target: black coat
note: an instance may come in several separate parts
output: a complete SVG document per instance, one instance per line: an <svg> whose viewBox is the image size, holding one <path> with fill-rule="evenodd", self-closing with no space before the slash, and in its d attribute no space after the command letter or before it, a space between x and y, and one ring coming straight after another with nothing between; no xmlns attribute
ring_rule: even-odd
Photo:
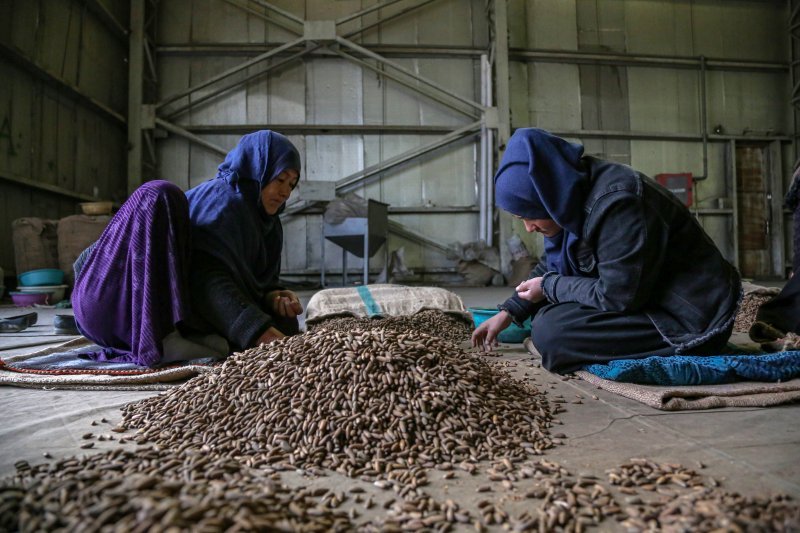
<svg viewBox="0 0 800 533"><path fill-rule="evenodd" d="M687 208L673 195L648 177L626 166L584 156L592 185L584 205L585 218L578 256L580 276L565 276L546 271L543 261L531 272L531 277L544 276L543 291L548 301L536 306L514 295L500 307L509 311L516 322L520 322L548 303L575 302L601 310L646 315L676 353L686 353L715 335L731 327L741 298L741 282L737 270L726 260Z"/></svg>

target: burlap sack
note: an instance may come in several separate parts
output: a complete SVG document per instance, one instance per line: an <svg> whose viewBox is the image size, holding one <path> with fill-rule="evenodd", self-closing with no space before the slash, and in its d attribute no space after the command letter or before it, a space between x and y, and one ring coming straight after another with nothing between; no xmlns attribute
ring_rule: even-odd
<svg viewBox="0 0 800 533"><path fill-rule="evenodd" d="M422 310L433 309L464 318L471 321L471 317L458 295L444 289L432 287L412 287L390 284L376 284L351 288L325 289L313 295L306 308L306 323L311 324L336 316L372 317L379 316L383 317L412 315Z"/></svg>
<svg viewBox="0 0 800 533"><path fill-rule="evenodd" d="M74 284L74 275L73 264L82 251L98 239L110 220L110 216L73 215L61 219L58 224L58 267L66 273L66 282L71 288Z"/></svg>
<svg viewBox="0 0 800 533"><path fill-rule="evenodd" d="M58 221L43 219L35 217L27 217L14 220L12 224L12 238L14 250L16 272L18 275L31 270L50 268L55 269L59 268L57 239L58 241L57 230Z"/></svg>

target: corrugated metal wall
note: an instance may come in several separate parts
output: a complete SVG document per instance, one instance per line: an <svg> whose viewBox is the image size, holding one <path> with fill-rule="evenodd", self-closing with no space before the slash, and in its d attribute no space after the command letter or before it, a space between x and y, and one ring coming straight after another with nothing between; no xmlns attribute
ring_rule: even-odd
<svg viewBox="0 0 800 533"><path fill-rule="evenodd" d="M792 164L793 119L790 106L788 4L780 1L738 0L508 0L511 127L539 126L586 143L588 152L627 163L649 174L684 171L707 176L696 188L698 217L730 258L735 258L734 160L736 143L768 147L768 164L785 181ZM126 189L127 39L125 32L130 6L127 0L37 0L0 3L0 225L0 266L12 271L10 221L20 216L58 217L76 212L76 202L97 192L100 197L120 200ZM303 152L305 179L334 181L437 138L474 120L330 51L312 54L255 78L205 102L196 103L215 86L196 91L171 105L195 102L185 112L166 118L193 134L227 151L243 133L263 127L283 128ZM376 4L377 0L282 0L269 2L290 16L277 15L261 2L250 0L147 1L157 21L157 99L165 98L302 35L302 20L334 20ZM480 54L493 54L491 0L408 0L363 15L336 28L342 34L376 23L352 39L469 100L481 101ZM471 138L385 173L356 192L391 204L391 218L441 243L468 242L478 238L478 142ZM160 128L155 130L157 168L143 171L142 180L161 176L187 188L212 177L222 155ZM286 272L312 275L320 269L320 214L287 218ZM414 270L434 272L452 269L454 263L437 250L391 235L389 247L405 246L407 263ZM328 268L338 269L339 248L327 243ZM522 227L501 216L501 239ZM703 161L703 114L706 118L707 166ZM525 236L531 249L541 250L535 238ZM425 4L400 16L394 16L414 4ZM255 73L255 66L232 79Z"/></svg>
<svg viewBox="0 0 800 533"><path fill-rule="evenodd" d="M509 14L512 127L536 126L567 134L585 143L589 153L629 164L651 176L661 173L687 172L708 178L697 182L694 202L703 225L729 258L735 260L731 177L728 171L731 141L766 143L775 138L783 147L783 161L774 162L777 168L791 169L791 142L794 129L789 102L788 3L745 0L661 1L657 0L568 0L557 2L526 0L510 0ZM703 166L701 82L700 56L706 59L707 168ZM540 250L538 241L528 236L529 245ZM511 221L512 231L522 232L521 225ZM547 52L570 52L560 59ZM619 61L600 56L623 55ZM788 179L788 170L780 178Z"/></svg>
<svg viewBox="0 0 800 533"><path fill-rule="evenodd" d="M0 266L9 274L14 272L11 224L16 218L32 216L55 219L78 212L77 202L97 194L100 198L122 200L125 193L126 136L124 122L127 104L127 38L123 31L127 25L127 0L104 0L102 12L93 2L73 0L20 1L0 2L0 229ZM112 19L122 24L115 30Z"/></svg>
<svg viewBox="0 0 800 533"><path fill-rule="evenodd" d="M177 124L224 148L231 148L243 132L265 126L280 130L280 125L332 125L334 132L287 133L300 150L305 164L301 179L334 181L437 138L443 132L474 121L352 62L329 54L311 56L253 80L174 119ZM165 98L229 68L275 45L298 37L231 4L213 0L188 3L162 0L159 14L158 59L161 98ZM477 233L476 196L476 142L467 142L392 171L355 191L359 195L388 203L393 209L406 208L407 213L393 213L390 218L444 243L475 241ZM394 20L378 25L354 40L367 46L390 45L488 50L486 8L484 0L439 0ZM399 65L472 100L480 100L480 53L457 57L447 55L414 57L414 51L391 57ZM186 188L213 177L221 156L176 136L158 141L159 175ZM321 215L299 215L284 220L287 245L284 256L284 273L318 272L320 267ZM272 2L279 7L308 20L334 20L373 5L372 1L298 1ZM436 270L454 265L441 253L390 235L390 249L405 245L407 265L416 270ZM329 270L341 270L341 249L328 242L325 253ZM390 15L398 10L386 9L363 17L363 25ZM369 133L335 131L337 125L372 127ZM434 213L429 207L465 207L464 212ZM409 126L408 134L388 129L379 133L380 126ZM374 271L383 266L381 254L372 260ZM246 45L261 45L265 48L246 54ZM340 30L340 34L358 26L358 19ZM348 261L354 271L361 264L358 258ZM425 133L428 127L437 127L435 133ZM235 134L215 133L234 130Z"/></svg>

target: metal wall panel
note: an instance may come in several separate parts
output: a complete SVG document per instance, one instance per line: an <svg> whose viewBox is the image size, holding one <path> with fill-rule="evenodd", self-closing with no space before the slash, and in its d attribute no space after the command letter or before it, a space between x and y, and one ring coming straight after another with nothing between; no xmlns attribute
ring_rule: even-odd
<svg viewBox="0 0 800 533"><path fill-rule="evenodd" d="M555 50L577 50L578 46L576 4L575 0L566 0L555 2L548 0L508 0L509 47L532 48Z"/></svg>
<svg viewBox="0 0 800 533"><path fill-rule="evenodd" d="M440 126L458 128L473 120L400 84L345 60L317 56L256 78L174 118L181 127L230 125L240 130L247 124L351 124ZM444 149L386 173L355 190L358 194L400 207L475 205L476 154L473 141L458 147ZM298 37L256 15L217 0L190 3L164 0L160 1L159 43L181 46L222 45L229 49L238 43L281 43ZM482 1L441 0L369 30L362 36L363 42L454 47L487 46L486 7ZM334 181L436 139L440 134L388 134L308 134L293 138L302 151L305 164L301 179ZM184 47L187 52L159 55L160 93L161 99L201 82L261 52L204 55ZM158 141L159 174L185 188L212 176L222 156L171 135ZM445 56L431 58L395 57L390 60L468 99L479 100L480 71L478 59ZM283 270L303 272L320 269L320 215L305 215L285 219L286 240L294 244L284 250ZM477 219L474 213L451 216L459 221L456 228L445 222L451 215L404 215L422 232L445 242L475 240ZM292 14L312 20L333 20L358 11L375 3L357 0L337 1L308 0L304 2L271 2ZM437 252L432 257L418 244L390 237L390 247L397 242L406 246L406 260L413 269L453 266ZM328 271L338 271L341 263L339 248L328 242L325 255ZM383 19L406 7L408 3L382 9L362 17L364 23ZM201 137L229 150L237 137L221 137L204 132ZM215 89L214 85L191 94L192 101ZM350 258L348 267L360 269L361 259ZM370 261L374 268L382 267L382 257ZM354 20L344 28L357 29L360 21ZM261 11L256 3L247 4L251 10ZM476 21L486 27L475 30Z"/></svg>
<svg viewBox="0 0 800 533"><path fill-rule="evenodd" d="M707 179L696 182L695 199L702 211L701 222L731 259L735 258L730 203L732 185L726 182L725 134L739 138L781 136L784 141L793 133L789 103L788 75L774 65L789 64L786 31L787 3L744 0L712 0L677 2L654 0L583 0L556 2L510 0L509 5L510 46L538 53L538 59L523 60L511 51L512 95L512 126L532 125L563 132L595 131L580 139L586 146L587 152L630 164L648 174L687 171ZM736 69L719 65L706 71L707 134L716 137L707 146L707 166L703 165L701 56L709 60L752 61L768 64L770 68ZM591 53L579 60L540 59L552 50L572 50ZM655 55L666 61L662 67L634 66L634 60ZM608 55L618 53L622 59L595 61L604 66L582 66L592 62L591 52ZM694 64L677 66L676 59L694 59ZM573 72L580 70L579 79L569 80ZM636 135L651 134L653 138L637 139ZM632 140L625 138L625 132L633 132ZM573 92L579 85L580 96Z"/></svg>
<svg viewBox="0 0 800 533"><path fill-rule="evenodd" d="M708 123L713 128L717 125L721 125L725 132L732 134L755 134L786 135L791 133L791 116L788 111L789 91L785 74L733 72L709 72L708 77Z"/></svg>
<svg viewBox="0 0 800 533"><path fill-rule="evenodd" d="M767 2L756 0L715 0L715 1L692 2L692 15L693 39L695 46L694 53L720 58L779 61L787 61L789 56L786 36L788 16L788 6L786 2Z"/></svg>
<svg viewBox="0 0 800 533"><path fill-rule="evenodd" d="M0 3L0 23L6 31L0 31L0 77L4 82L0 86L0 225L6 229L0 233L0 265L9 275L14 273L13 247L11 243L11 223L16 218L33 216L56 219L78 212L77 202L97 194L102 199L122 200L125 190L126 136L120 118L126 114L127 82L127 40L118 29L127 26L128 2L123 0L104 0L105 11L96 11L83 1L18 1Z"/></svg>

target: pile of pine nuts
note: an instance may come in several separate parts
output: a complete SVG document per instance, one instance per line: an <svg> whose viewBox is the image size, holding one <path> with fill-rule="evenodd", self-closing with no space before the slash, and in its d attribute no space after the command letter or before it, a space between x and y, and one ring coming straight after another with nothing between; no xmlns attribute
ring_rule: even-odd
<svg viewBox="0 0 800 533"><path fill-rule="evenodd" d="M560 441L561 435L551 436L554 408L541 391L515 379L503 369L445 339L416 331L354 327L343 330L322 328L233 355L224 364L161 395L125 405L121 424L111 430L121 436L84 434L84 439L139 443L135 450L120 448L90 456L68 458L37 466L20 460L15 478L0 482L0 530L214 531L230 530L341 531L446 531L471 527L480 532L489 527L518 531L585 531L611 518L628 531L797 531L800 527L800 508L786 496L746 497L722 490L717 481L680 465L635 458L607 471L607 483L591 473L573 474L556 462L536 457ZM283 484L281 472L288 470L311 477L336 471L355 479L347 492ZM481 499L471 503L452 497L439 501L426 492L438 472L438 486L472 476ZM395 498L377 498L379 492L394 492Z"/></svg>
<svg viewBox="0 0 800 533"><path fill-rule="evenodd" d="M122 427L138 429L137 442L151 442L163 448L183 449L193 447L220 454L246 456L253 463L266 464L285 463L297 468L335 470L351 477L381 478L413 488L426 484L426 467L506 457L513 459L540 454L553 445L548 434L552 416L544 394L445 340L420 333L408 334L382 329L343 332L321 329L233 355L216 371L202 375L164 394L124 406Z"/></svg>
<svg viewBox="0 0 800 533"><path fill-rule="evenodd" d="M173 450L146 448L130 451L118 448L112 451L80 458L73 457L45 465L31 466L19 463L16 484L0 487L0 531L113 531L138 532L174 530L200 532L274 530L320 532L353 530L354 526L348 514L325 503L323 491L287 488L264 471L247 468L234 459L202 453L196 450L177 453Z"/></svg>
<svg viewBox="0 0 800 533"><path fill-rule="evenodd" d="M800 507L787 496L776 494L765 496L746 497L734 492L722 490L718 481L710 477L705 479L698 473L679 464L661 464L641 458L635 458L607 472L610 482L619 487L620 492L631 495L627 498L621 516L621 524L630 531L793 531L800 529Z"/></svg>
<svg viewBox="0 0 800 533"><path fill-rule="evenodd" d="M469 339L473 329L471 321L436 310L425 310L412 315L378 318L335 317L308 325L308 331L312 332L322 329L344 332L353 331L357 329L386 329L403 333L414 333L419 332L458 343Z"/></svg>

